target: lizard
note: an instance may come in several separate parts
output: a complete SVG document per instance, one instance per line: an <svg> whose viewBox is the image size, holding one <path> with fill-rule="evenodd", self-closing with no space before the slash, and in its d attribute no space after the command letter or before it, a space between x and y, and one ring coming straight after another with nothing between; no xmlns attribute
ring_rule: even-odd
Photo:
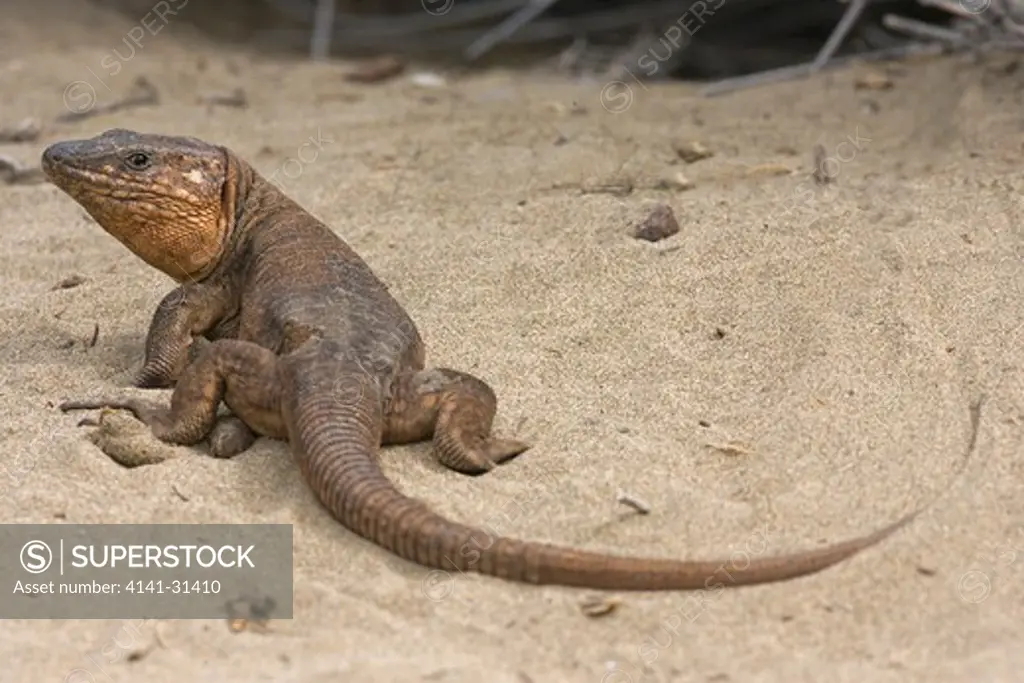
<svg viewBox="0 0 1024 683"><path fill-rule="evenodd" d="M493 387L477 376L449 368L426 366L425 346L413 321L366 262L340 236L259 173L230 148L198 139L114 128L90 138L58 141L43 150L41 166L50 182L79 205L107 232L142 260L178 283L156 309L147 333L143 365L132 382L138 388L172 388L169 405L133 396L63 401L59 410L128 410L164 443L193 446L207 438L212 456L233 458L260 437L286 441L303 476L321 505L348 530L406 560L436 570L474 572L520 583L612 590L689 590L780 581L821 571L890 536L920 513L920 508L869 534L809 550L750 559L742 566L723 560L693 560L608 554L494 534L440 515L426 501L406 495L387 477L378 461L379 447L430 440L433 454L448 470L478 476L528 451L531 444L491 434L498 403ZM217 415L222 402L230 414Z"/></svg>

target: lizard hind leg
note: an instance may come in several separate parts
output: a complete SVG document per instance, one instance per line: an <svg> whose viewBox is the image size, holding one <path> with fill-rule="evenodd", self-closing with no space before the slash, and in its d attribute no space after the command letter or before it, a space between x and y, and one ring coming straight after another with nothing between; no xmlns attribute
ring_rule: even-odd
<svg viewBox="0 0 1024 683"><path fill-rule="evenodd" d="M281 438L285 433L278 406L277 359L272 352L251 342L232 340L218 340L205 346L195 361L186 367L176 382L169 407L138 398L107 398L85 401L68 401L59 405L62 411L86 409L109 408L128 410L150 427L153 435L164 442L183 445L194 445L211 436L211 449L216 457L229 457L251 445L256 433ZM236 417L217 417L217 409L223 399Z"/></svg>
<svg viewBox="0 0 1024 683"><path fill-rule="evenodd" d="M386 417L383 438L385 444L407 443L433 438L434 454L444 466L464 474L473 475L482 474L528 450L531 445L517 440L497 438L490 434L497 407L497 399L492 389L483 381L469 374L445 368L431 368L404 374L397 378L392 400Z"/></svg>

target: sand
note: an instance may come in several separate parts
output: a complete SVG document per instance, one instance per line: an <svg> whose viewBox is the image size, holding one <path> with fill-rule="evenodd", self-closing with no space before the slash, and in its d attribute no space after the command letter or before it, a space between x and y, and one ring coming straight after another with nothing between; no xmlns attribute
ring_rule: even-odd
<svg viewBox="0 0 1024 683"><path fill-rule="evenodd" d="M139 366L149 317L172 283L140 263L52 185L1 186L3 476L0 520L21 523L273 522L294 524L294 618L232 633L225 621L13 620L0 622L3 681L449 681L626 683L644 681L1018 681L1024 657L1018 648L1024 613L1024 344L1020 79L1004 57L927 59L890 69L891 89L857 89L867 66L709 100L684 83L633 88L631 102L594 84L499 69L424 87L407 76L372 86L344 82L345 63L284 62L243 46L224 47L185 26L167 26L114 75L104 59L138 21L124 15L68 1L4 8L0 59L3 124L34 116L48 124L37 142L0 145L0 152L33 164L46 143L118 127L194 135L231 146L351 242L413 314L429 347L429 362L473 371L491 382L501 398L496 430L531 441L533 450L484 477L468 478L441 468L425 444L385 449L381 463L402 489L458 520L492 524L511 535L624 553L743 561L864 534L921 505L931 505L910 528L832 569L795 581L728 591L617 594L618 608L599 618L583 613L592 591L518 585L476 575L456 576L442 589L424 583L427 573L346 532L317 504L282 443L264 440L234 460L215 460L198 448L170 448L166 462L127 470L114 462L54 406L62 400L123 389ZM162 104L53 126L69 82L90 82L101 105L120 97L140 75L159 88ZM674 207L680 233L654 245L629 237L630 224L658 201ZM250 100L248 109L203 106L196 98L240 87ZM824 145L834 182L819 187L809 180L813 146ZM715 155L687 165L672 148L692 140L705 144ZM968 459L970 403L985 395L976 447ZM625 177L637 186L629 195L579 191ZM646 502L651 513L640 516L615 500L621 490ZM695 187L655 189L681 172ZM78 287L52 289L73 273L87 278Z"/></svg>

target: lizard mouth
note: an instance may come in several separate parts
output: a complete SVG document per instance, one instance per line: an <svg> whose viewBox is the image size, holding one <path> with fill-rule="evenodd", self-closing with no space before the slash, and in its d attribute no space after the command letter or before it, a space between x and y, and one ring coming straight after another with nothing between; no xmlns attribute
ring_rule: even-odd
<svg viewBox="0 0 1024 683"><path fill-rule="evenodd" d="M53 180L56 169L56 162L52 155L49 153L51 148L49 146L43 153L41 159L41 167L44 173L49 179Z"/></svg>

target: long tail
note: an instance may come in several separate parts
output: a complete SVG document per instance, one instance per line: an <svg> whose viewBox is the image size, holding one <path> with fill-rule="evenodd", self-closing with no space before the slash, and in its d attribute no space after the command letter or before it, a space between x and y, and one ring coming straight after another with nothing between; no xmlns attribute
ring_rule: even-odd
<svg viewBox="0 0 1024 683"><path fill-rule="evenodd" d="M325 380L299 381L286 410L292 448L303 474L324 506L348 529L410 561L439 570L480 573L518 582L620 590L678 590L773 582L818 572L889 536L919 514L920 509L875 532L822 548L787 555L711 561L687 561L610 555L492 535L483 530L449 520L431 510L428 505L399 491L380 469L376 455L380 442L382 418L380 402L373 391L350 391L339 393L326 390Z"/></svg>

